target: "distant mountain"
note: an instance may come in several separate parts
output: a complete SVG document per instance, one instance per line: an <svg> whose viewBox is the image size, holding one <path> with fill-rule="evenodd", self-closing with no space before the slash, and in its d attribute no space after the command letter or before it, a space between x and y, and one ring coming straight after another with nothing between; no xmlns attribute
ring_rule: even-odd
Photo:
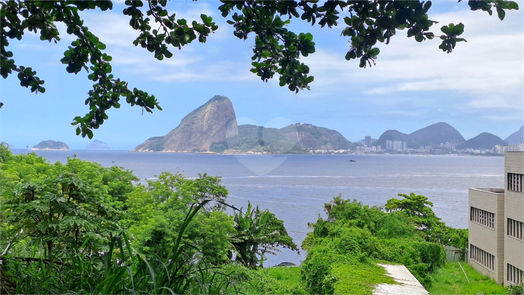
<svg viewBox="0 0 524 295"><path fill-rule="evenodd" d="M156 137L150 138L131 151L155 151L178 152L194 152L209 151L212 144L216 142L222 142L237 135L238 133L238 127L235 113L231 101L226 97L217 95L201 106L184 117L178 126L166 135L161 137Z"/></svg>
<svg viewBox="0 0 524 295"><path fill-rule="evenodd" d="M407 148L418 148L421 146L433 146L448 142L450 143L457 144L461 143L465 141L463 137L455 128L448 124L443 122L439 122L415 131L409 134L402 133L396 130L388 130L384 132L374 144L375 145L379 145L384 148L387 140L396 141L402 141L407 142Z"/></svg>
<svg viewBox="0 0 524 295"><path fill-rule="evenodd" d="M87 150L114 150L110 145L104 142L96 140L94 140L88 144L84 149Z"/></svg>
<svg viewBox="0 0 524 295"><path fill-rule="evenodd" d="M524 124L519 130L513 133L504 140L508 143L517 144L524 142Z"/></svg>
<svg viewBox="0 0 524 295"><path fill-rule="evenodd" d="M306 151L297 146L297 141L288 138L285 133L281 129L273 128L269 128L253 125L238 125L238 135L225 141L213 143L211 147L211 151L221 153L225 152L230 153L242 152L273 153L279 154L286 153L305 153ZM298 138L296 134L294 138Z"/></svg>
<svg viewBox="0 0 524 295"><path fill-rule="evenodd" d="M387 139L388 140L395 141L407 141L409 146L409 144L410 140L408 135L399 131L390 129L390 130L385 131L373 145L380 146L385 149Z"/></svg>
<svg viewBox="0 0 524 295"><path fill-rule="evenodd" d="M472 138L461 144L456 146L457 150L471 148L477 149L481 148L482 149L490 149L497 145L501 145L503 146L508 144L497 136L486 132L484 132Z"/></svg>
<svg viewBox="0 0 524 295"><path fill-rule="evenodd" d="M279 154L292 153L306 153L312 150L327 150L354 149L354 144L349 141L337 131L321 127L318 127L311 124L297 123L279 129L275 128L268 128L252 125L238 125L238 135L224 142L213 143L211 151L223 153L224 152L255 152Z"/></svg>
<svg viewBox="0 0 524 295"><path fill-rule="evenodd" d="M45 140L47 141L43 141L36 145L31 149L36 150L61 150L68 151L71 149L63 142L51 140Z"/></svg>
<svg viewBox="0 0 524 295"><path fill-rule="evenodd" d="M413 145L417 147L430 145L432 146L447 142L457 144L461 143L465 141L464 137L458 132L455 128L448 124L443 122L439 122L418 130L409 134L409 137Z"/></svg>

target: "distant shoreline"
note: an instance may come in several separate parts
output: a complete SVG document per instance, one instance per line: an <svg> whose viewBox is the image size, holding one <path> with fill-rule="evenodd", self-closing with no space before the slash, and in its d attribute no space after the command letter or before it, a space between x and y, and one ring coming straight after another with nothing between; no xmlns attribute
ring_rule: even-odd
<svg viewBox="0 0 524 295"><path fill-rule="evenodd" d="M462 154L441 154L419 153L413 153L409 154L403 153L284 153L280 154L262 153L253 152L235 153L198 152L163 151L145 151L141 152L128 150L96 150L74 149L65 150L67 149L12 149L12 151L18 151L18 153L25 152L36 152L40 151L49 152L125 152L142 154L153 153L162 153L166 154L170 153L177 154L209 155L238 155L242 156L257 155L284 156L297 155L311 156L322 155L345 156L421 156L437 156L460 157L471 156L494 157L503 157L503 154Z"/></svg>

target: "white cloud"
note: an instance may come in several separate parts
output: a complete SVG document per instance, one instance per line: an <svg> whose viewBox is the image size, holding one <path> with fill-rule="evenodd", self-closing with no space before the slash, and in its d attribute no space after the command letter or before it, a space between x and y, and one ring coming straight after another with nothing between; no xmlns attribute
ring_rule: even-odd
<svg viewBox="0 0 524 295"><path fill-rule="evenodd" d="M211 8L211 6L208 2L204 2L200 1L201 2L195 2L191 3L191 8L186 10L177 10L177 9L170 11L170 15L172 12L176 13L176 18L179 19L183 18L184 19L188 20L188 22L190 22L194 20L199 21L201 21L201 14L205 14L205 15L214 17L216 15L215 10Z"/></svg>
<svg viewBox="0 0 524 295"><path fill-rule="evenodd" d="M19 48L23 49L32 50L41 50L45 48L42 44L38 44L24 43L21 43L17 44Z"/></svg>
<svg viewBox="0 0 524 295"><path fill-rule="evenodd" d="M239 82L246 81L256 81L258 78L254 75L250 73L248 68L246 68L244 63L227 61L223 61L212 64L202 65L198 68L188 69L184 69L178 72L174 71L164 74L160 74L153 76L152 80L172 83L194 81L235 81Z"/></svg>
<svg viewBox="0 0 524 295"><path fill-rule="evenodd" d="M522 115L513 115L507 116L491 115L485 117L490 120L501 121L514 121L518 123L520 123L524 122L524 114L520 114Z"/></svg>
<svg viewBox="0 0 524 295"><path fill-rule="evenodd" d="M522 97L514 96L509 97L500 95L487 95L489 96L479 97L473 100L471 100L465 105L468 107L478 109L498 109L515 110L524 112L524 101Z"/></svg>
<svg viewBox="0 0 524 295"><path fill-rule="evenodd" d="M468 11L457 12L437 15L431 18L441 21L433 31L437 31L442 24L464 22L465 26L464 36L469 42L459 43L453 53L445 54L438 48L439 40L426 41L419 43L411 38L406 38L403 32L399 32L392 40L391 45L381 46L382 51L375 67L364 69L358 68L358 61L344 62L344 52L334 50L317 44L318 51L307 60L315 79L313 87L327 93L336 92L349 87L359 90L363 94L371 96L390 95L411 92L451 91L462 94L463 103L472 108L482 108L495 107L503 109L523 109L522 99L524 84L524 34L522 22L524 12L509 11L505 20L501 22L494 16L490 17L485 13L479 13Z"/></svg>

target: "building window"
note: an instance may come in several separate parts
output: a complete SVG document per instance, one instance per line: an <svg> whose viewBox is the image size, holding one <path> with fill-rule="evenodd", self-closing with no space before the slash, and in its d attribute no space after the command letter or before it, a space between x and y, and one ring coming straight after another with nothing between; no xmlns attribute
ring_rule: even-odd
<svg viewBox="0 0 524 295"><path fill-rule="evenodd" d="M495 256L477 247L472 244L470 244L470 259L474 260L490 270L494 270L495 268Z"/></svg>
<svg viewBox="0 0 524 295"><path fill-rule="evenodd" d="M523 282L523 280L524 272L518 268L510 264L507 264L507 281L515 284L519 284Z"/></svg>
<svg viewBox="0 0 524 295"><path fill-rule="evenodd" d="M507 179L507 190L517 192L523 192L523 186L524 176L523 174L509 173L508 172Z"/></svg>
<svg viewBox="0 0 524 295"><path fill-rule="evenodd" d="M507 218L507 235L514 237L518 239L524 240L524 223L510 218Z"/></svg>
<svg viewBox="0 0 524 295"><path fill-rule="evenodd" d="M495 214L484 210L473 207L470 207L470 221L489 227L494 229L495 227Z"/></svg>

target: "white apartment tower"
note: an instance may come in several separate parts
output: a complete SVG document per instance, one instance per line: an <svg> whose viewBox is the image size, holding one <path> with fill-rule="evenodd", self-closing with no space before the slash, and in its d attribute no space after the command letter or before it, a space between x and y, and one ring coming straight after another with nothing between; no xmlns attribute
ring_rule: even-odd
<svg viewBox="0 0 524 295"><path fill-rule="evenodd" d="M482 273L492 278L501 284L507 285L522 283L524 275L524 158L524 152L505 152L505 170L504 175L505 181L504 188L470 188L469 193L469 211L470 216L469 227L469 264Z"/></svg>

